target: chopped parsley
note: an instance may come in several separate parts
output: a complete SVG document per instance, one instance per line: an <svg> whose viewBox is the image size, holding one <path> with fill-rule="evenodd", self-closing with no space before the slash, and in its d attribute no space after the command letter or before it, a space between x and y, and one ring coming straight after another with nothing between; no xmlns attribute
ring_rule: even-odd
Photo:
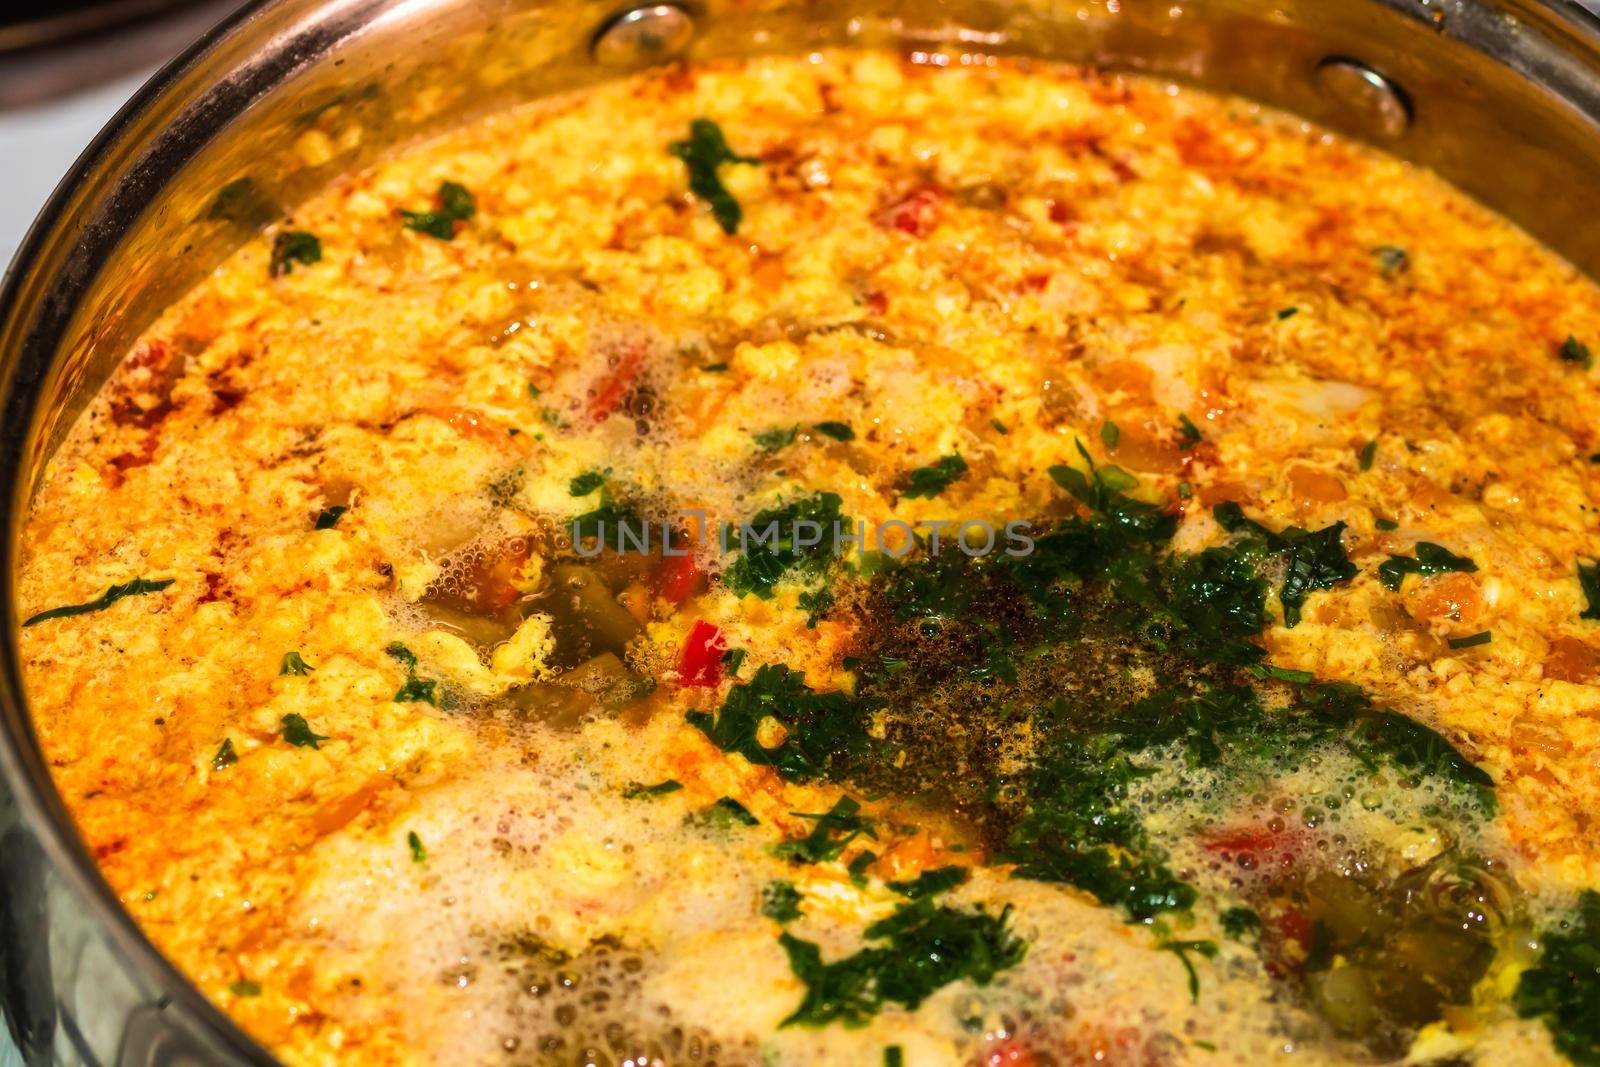
<svg viewBox="0 0 1600 1067"><path fill-rule="evenodd" d="M906 487L902 494L907 499L931 498L939 495L953 483L967 473L969 467L958 453L941 457L932 464L914 469L909 473Z"/></svg>
<svg viewBox="0 0 1600 1067"><path fill-rule="evenodd" d="M1286 320L1296 315L1299 311L1298 307L1292 306L1281 308L1276 311L1276 318L1280 321Z"/></svg>
<svg viewBox="0 0 1600 1067"><path fill-rule="evenodd" d="M759 825L759 820L742 804L730 797L722 797L708 807L697 814L696 820L706 825L726 829L736 825L749 827Z"/></svg>
<svg viewBox="0 0 1600 1067"><path fill-rule="evenodd" d="M1369 471L1373 465L1378 443L1376 439L1369 439L1362 447L1358 454L1358 464L1361 471Z"/></svg>
<svg viewBox="0 0 1600 1067"><path fill-rule="evenodd" d="M796 424L785 428L774 428L754 434L753 438L762 451L770 453L778 451L794 443L798 435L800 425Z"/></svg>
<svg viewBox="0 0 1600 1067"><path fill-rule="evenodd" d="M297 713L291 713L283 716L281 720L283 740L296 747L319 749L321 740L329 740L328 736L318 734L314 732L305 718Z"/></svg>
<svg viewBox="0 0 1600 1067"><path fill-rule="evenodd" d="M1008 931L1009 907L996 916L937 906L926 900L905 904L892 915L867 927L863 937L868 944L853 954L825 964L819 946L786 933L779 935L794 974L807 986L802 1003L780 1026L821 1027L836 1023L851 1027L863 1026L887 1004L897 1004L913 1011L930 995L951 982L966 980L982 987L1023 958L1027 946Z"/></svg>
<svg viewBox="0 0 1600 1067"><path fill-rule="evenodd" d="M886 884L890 890L914 900L921 899L939 894L964 884L970 875L969 868L958 866L946 866L922 871L916 879L891 881Z"/></svg>
<svg viewBox="0 0 1600 1067"><path fill-rule="evenodd" d="M1375 528L1382 531L1392 531L1399 529L1399 523L1395 520L1384 517L1379 517L1374 520Z"/></svg>
<svg viewBox="0 0 1600 1067"><path fill-rule="evenodd" d="M853 441L856 436L851 426L847 423L835 421L826 421L815 424L814 429L818 432L835 440L843 442Z"/></svg>
<svg viewBox="0 0 1600 1067"><path fill-rule="evenodd" d="M140 596L165 589L173 584L175 579L150 580L142 578L136 578L126 583L111 585L102 595L88 602L54 608L34 614L23 622L23 627L29 627L48 620L74 616L101 611L127 597Z"/></svg>
<svg viewBox="0 0 1600 1067"><path fill-rule="evenodd" d="M298 651L291 651L284 654L280 663L280 676L304 676L316 669L307 663Z"/></svg>
<svg viewBox="0 0 1600 1067"><path fill-rule="evenodd" d="M652 798L673 793L683 789L682 784L674 779L667 779L653 785L646 785L636 782L630 783L624 787L623 796L627 799Z"/></svg>
<svg viewBox="0 0 1600 1067"><path fill-rule="evenodd" d="M860 701L841 691L817 693L805 685L803 674L778 663L761 666L748 682L731 687L718 714L690 710L686 715L687 722L701 730L720 750L737 753L756 766L770 766L788 780L803 781L825 776L835 761L844 761L864 752L869 742ZM776 746L763 746L757 735L762 722L771 717L783 726L787 736ZM846 798L839 803L855 804Z"/></svg>
<svg viewBox="0 0 1600 1067"><path fill-rule="evenodd" d="M995 430L1002 435L1009 435L1009 429L1002 421L997 418L990 418L990 424Z"/></svg>
<svg viewBox="0 0 1600 1067"><path fill-rule="evenodd" d="M878 854L870 850L865 850L856 855L847 866L847 873L852 883L858 887L866 886L868 880L867 869L879 860Z"/></svg>
<svg viewBox="0 0 1600 1067"><path fill-rule="evenodd" d="M671 142L669 151L685 163L689 178L689 189L693 194L706 202L724 232L731 235L736 232L742 217L742 208L723 183L718 172L721 166L735 163L758 164L759 158L735 154L727 144L723 131L717 123L704 117L691 121L688 140Z"/></svg>
<svg viewBox="0 0 1600 1067"><path fill-rule="evenodd" d="M592 470L576 475L569 483L568 492L570 496L575 497L585 496L599 489L605 484L607 472Z"/></svg>
<svg viewBox="0 0 1600 1067"><path fill-rule="evenodd" d="M1180 450L1189 451L1202 442L1203 434L1186 413L1180 413L1178 417L1178 442Z"/></svg>
<svg viewBox="0 0 1600 1067"><path fill-rule="evenodd" d="M718 363L707 364L700 367L700 370L707 373L721 373L729 370L729 364L725 362L716 362Z"/></svg>
<svg viewBox="0 0 1600 1067"><path fill-rule="evenodd" d="M1395 277L1407 271L1410 266L1409 255L1405 249L1395 246L1383 245L1374 249L1374 255L1381 273L1386 277Z"/></svg>
<svg viewBox="0 0 1600 1067"><path fill-rule="evenodd" d="M229 992L235 997L244 998L258 997L263 990L259 983L248 980L239 980L231 983L228 987Z"/></svg>
<svg viewBox="0 0 1600 1067"><path fill-rule="evenodd" d="M1456 638L1447 638L1447 644L1452 649L1465 649L1484 645L1490 643L1492 639L1492 631L1482 631L1472 635Z"/></svg>
<svg viewBox="0 0 1600 1067"><path fill-rule="evenodd" d="M385 653L398 662L408 673L414 671L418 662L414 653L401 643L397 641L386 646Z"/></svg>
<svg viewBox="0 0 1600 1067"><path fill-rule="evenodd" d="M1238 939L1251 934L1259 934L1262 928L1262 923L1258 914L1249 907L1235 906L1227 909L1220 914L1220 923L1225 933L1230 937Z"/></svg>
<svg viewBox="0 0 1600 1067"><path fill-rule="evenodd" d="M1279 555L1284 561L1284 576L1278 591L1286 627L1292 628L1299 623L1306 598L1313 591L1330 588L1355 576L1358 570L1348 559L1342 540L1345 525L1342 521L1312 532L1293 525L1275 533L1245 517L1238 503L1226 502L1213 508L1214 517L1224 529L1242 537L1242 544L1247 550Z"/></svg>
<svg viewBox="0 0 1600 1067"><path fill-rule="evenodd" d="M1187 973L1189 990L1192 1002L1197 1003L1199 998L1200 983L1198 973L1190 957L1191 952L1196 953L1208 959L1215 957L1217 950L1216 944L1208 940L1163 940L1156 946L1160 949L1173 952L1179 959Z"/></svg>
<svg viewBox="0 0 1600 1067"><path fill-rule="evenodd" d="M1300 670L1283 668L1263 663L1255 663L1247 666L1247 671L1257 678L1276 680L1294 684L1306 684L1314 681L1314 675L1310 672Z"/></svg>
<svg viewBox="0 0 1600 1067"><path fill-rule="evenodd" d="M210 761L211 766L214 771L220 771L238 762L238 757L231 738L225 738Z"/></svg>
<svg viewBox="0 0 1600 1067"><path fill-rule="evenodd" d="M630 506L619 504L602 494L601 502L595 508L574 518L570 525L572 540L576 543L590 542L597 546L592 554L602 547L621 553L630 552L642 552L649 543L649 523Z"/></svg>
<svg viewBox="0 0 1600 1067"><path fill-rule="evenodd" d="M1577 567L1577 575L1580 586L1586 600L1586 607L1580 614L1580 618L1600 621L1600 563L1590 563L1578 562Z"/></svg>
<svg viewBox="0 0 1600 1067"><path fill-rule="evenodd" d="M303 231L279 232L275 237L270 252L269 275L274 278L291 274L295 263L307 266L317 263L322 259L322 248L320 240L316 235Z"/></svg>
<svg viewBox="0 0 1600 1067"><path fill-rule="evenodd" d="M436 194L437 206L432 210L416 212L404 210L400 212L406 228L442 240L453 240L459 225L476 215L475 197L462 185L453 181L443 181Z"/></svg>
<svg viewBox="0 0 1600 1067"><path fill-rule="evenodd" d="M391 699L396 703L416 702L428 704L435 707L439 707L438 690L438 682L433 679L420 678L413 675L406 679Z"/></svg>
<svg viewBox="0 0 1600 1067"><path fill-rule="evenodd" d="M1117 449L1120 438L1120 429L1115 422L1107 420L1102 422L1099 431L1100 440L1107 450L1112 451Z"/></svg>
<svg viewBox="0 0 1600 1067"><path fill-rule="evenodd" d="M774 847L774 854L798 863L819 864L837 859L846 847L858 837L864 835L875 840L877 835L874 821L859 814L860 804L852 798L845 796L839 798L827 813L791 813L797 817L814 821L813 829L804 837L785 841Z"/></svg>
<svg viewBox="0 0 1600 1067"><path fill-rule="evenodd" d="M755 595L763 599L772 599L777 583L791 573L803 576L819 576L837 554L835 530L850 527L850 520L840 512L842 497L832 492L820 492L782 506L759 511L747 525L750 536L737 559L725 569L721 581L738 596ZM798 536L803 528L820 534L813 544L808 537Z"/></svg>
<svg viewBox="0 0 1600 1067"><path fill-rule="evenodd" d="M1572 917L1542 932L1543 951L1539 961L1522 973L1512 1001L1523 1018L1539 1017L1546 1024L1556 1049L1573 1062L1588 1067L1600 1063L1600 989L1600 892L1584 890Z"/></svg>
<svg viewBox="0 0 1600 1067"><path fill-rule="evenodd" d="M1472 573L1479 569L1470 558L1454 554L1436 543L1421 541L1414 546L1415 557L1392 555L1377 568L1377 575L1382 584L1392 591L1399 591L1406 575L1431 576L1449 572Z"/></svg>
<svg viewBox="0 0 1600 1067"><path fill-rule="evenodd" d="M418 864L425 863L427 856L427 852L418 834L414 830L407 833L407 841L412 861Z"/></svg>
<svg viewBox="0 0 1600 1067"><path fill-rule="evenodd" d="M766 916L781 924L790 922L800 918L803 914L800 905L803 898L792 882L785 880L773 880L765 886L762 895L761 911Z"/></svg>
<svg viewBox="0 0 1600 1067"><path fill-rule="evenodd" d="M1588 346L1576 340L1575 336L1569 335L1558 348L1558 357L1565 362L1580 364L1586 370L1592 369L1594 362L1593 354Z"/></svg>
<svg viewBox="0 0 1600 1067"><path fill-rule="evenodd" d="M334 528L349 508L342 505L334 505L320 511L314 521L314 530L325 530Z"/></svg>

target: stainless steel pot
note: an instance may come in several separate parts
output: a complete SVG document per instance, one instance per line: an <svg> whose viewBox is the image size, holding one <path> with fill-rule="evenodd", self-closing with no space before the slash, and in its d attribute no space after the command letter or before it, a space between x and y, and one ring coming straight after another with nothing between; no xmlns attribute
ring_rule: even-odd
<svg viewBox="0 0 1600 1067"><path fill-rule="evenodd" d="M0 599L8 641L0 657L0 1005L27 1064L159 1065L273 1062L157 953L121 908L76 835L30 727L14 642L17 624L12 586L21 522L46 461L66 430L139 331L253 231L340 174L448 125L518 101L673 59L852 45L1030 55L1138 70L1256 98L1374 141L1433 168L1543 239L1592 275L1600 270L1600 26L1575 0L962 0L897 4L878 0L692 0L620 10L602 0L257 0L159 74L98 137L47 205L6 277L0 299L0 466L12 485L4 507Z"/></svg>

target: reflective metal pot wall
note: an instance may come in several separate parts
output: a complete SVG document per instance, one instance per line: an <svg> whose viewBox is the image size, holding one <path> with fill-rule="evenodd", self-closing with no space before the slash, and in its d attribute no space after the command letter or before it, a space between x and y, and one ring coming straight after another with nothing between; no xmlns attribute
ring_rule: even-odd
<svg viewBox="0 0 1600 1067"><path fill-rule="evenodd" d="M473 115L660 61L853 45L1042 56L1137 70L1250 96L1375 141L1431 167L1532 231L1589 273L1600 275L1600 225L1591 225L1600 196L1600 25L1572 0L963 0L893 3L882 0L690 0L618 10L611 0L282 0L253 4L158 76L95 142L45 210L0 291L0 469L5 475L0 605L7 640L0 654L0 1006L28 1064L162 1065L272 1062L157 955L119 906L75 836L28 723L15 651L14 575L20 521L51 451L120 355L148 322L258 227L343 172Z"/></svg>

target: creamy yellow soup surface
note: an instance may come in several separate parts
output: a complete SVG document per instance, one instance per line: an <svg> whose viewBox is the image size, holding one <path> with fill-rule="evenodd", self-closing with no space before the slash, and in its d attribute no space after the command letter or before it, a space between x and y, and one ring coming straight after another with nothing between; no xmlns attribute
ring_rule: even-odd
<svg viewBox="0 0 1600 1067"><path fill-rule="evenodd" d="M1029 1065L1415 1061L1505 1065L1600 1061L1600 976L1584 952L1600 952L1600 726L1597 441L1600 291L1536 243L1425 173L1256 106L1137 78L975 57L838 53L655 72L495 118L343 181L243 248L150 329L55 460L24 535L21 647L37 726L63 795L112 886L149 936L223 1009L288 1064L650 1064Z"/></svg>

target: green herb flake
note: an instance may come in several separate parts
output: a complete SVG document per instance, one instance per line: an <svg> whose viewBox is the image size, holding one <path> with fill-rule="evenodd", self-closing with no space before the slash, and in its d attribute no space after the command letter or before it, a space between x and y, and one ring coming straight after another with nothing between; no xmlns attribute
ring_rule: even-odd
<svg viewBox="0 0 1600 1067"><path fill-rule="evenodd" d="M870 850L866 850L853 857L847 866L847 873L852 883L858 887L864 887L868 882L867 869L877 862L880 858L876 852Z"/></svg>
<svg viewBox="0 0 1600 1067"><path fill-rule="evenodd" d="M238 757L231 738L225 738L209 763L214 771L220 771L237 763Z"/></svg>
<svg viewBox="0 0 1600 1067"><path fill-rule="evenodd" d="M307 663L298 651L291 651L284 654L280 663L279 676L304 676L316 669Z"/></svg>
<svg viewBox="0 0 1600 1067"><path fill-rule="evenodd" d="M1383 517L1379 517L1374 520L1374 525L1377 530L1384 531L1392 531L1399 529L1399 523L1395 520Z"/></svg>
<svg viewBox="0 0 1600 1067"><path fill-rule="evenodd" d="M769 453L778 451L794 443L798 435L800 425L796 424L786 428L775 428L754 434L753 438L762 451Z"/></svg>
<svg viewBox="0 0 1600 1067"><path fill-rule="evenodd" d="M569 482L568 492L570 497L580 497L589 495L602 487L605 483L608 471L591 470L578 475Z"/></svg>
<svg viewBox="0 0 1600 1067"><path fill-rule="evenodd" d="M1452 649L1464 649L1476 647L1488 644L1492 641L1492 631L1482 631L1471 635L1457 638L1447 638L1447 644Z"/></svg>
<svg viewBox="0 0 1600 1067"><path fill-rule="evenodd" d="M1240 939L1248 935L1259 934L1264 926L1257 912L1248 907L1236 906L1223 911L1220 916L1220 923L1225 933L1231 938Z"/></svg>
<svg viewBox="0 0 1600 1067"><path fill-rule="evenodd" d="M1408 253L1405 249L1395 246L1383 245L1374 249L1374 255L1380 271L1385 277L1393 278L1409 270L1410 260Z"/></svg>
<svg viewBox="0 0 1600 1067"><path fill-rule="evenodd" d="M827 813L791 813L797 817L815 821L813 828L807 836L782 842L773 849L775 855L797 863L819 864L837 859L847 846L862 834L875 840L877 835L874 821L859 814L861 804L847 796L839 798Z"/></svg>
<svg viewBox="0 0 1600 1067"><path fill-rule="evenodd" d="M1286 320L1296 315L1299 311L1298 307L1292 306L1281 308L1276 311L1276 318L1280 321Z"/></svg>
<svg viewBox="0 0 1600 1067"><path fill-rule="evenodd" d="M175 579L148 580L143 578L136 578L126 583L111 585L102 595L88 602L54 608L34 614L22 623L24 628L49 620L98 612L125 598L145 595L163 590L172 585Z"/></svg>
<svg viewBox="0 0 1600 1067"><path fill-rule="evenodd" d="M1099 431L1100 441L1109 452L1117 449L1120 438L1120 430L1115 422L1107 420L1102 422Z"/></svg>
<svg viewBox="0 0 1600 1067"><path fill-rule="evenodd" d="M1180 413L1178 417L1178 442L1180 450L1187 451L1192 449L1203 441L1203 435L1199 428L1186 413Z"/></svg>
<svg viewBox="0 0 1600 1067"><path fill-rule="evenodd" d="M416 655L400 642L394 641L385 647L384 652L395 660L408 672L414 671L418 663Z"/></svg>
<svg viewBox="0 0 1600 1067"><path fill-rule="evenodd" d="M696 820L706 825L727 830L735 825L749 827L759 825L759 819L740 803L730 797L722 797L695 816Z"/></svg>
<svg viewBox="0 0 1600 1067"><path fill-rule="evenodd" d="M682 784L674 779L667 779L653 785L647 785L635 782L627 784L623 790L623 798L630 799L651 798L670 794L684 789Z"/></svg>
<svg viewBox="0 0 1600 1067"><path fill-rule="evenodd" d="M1009 907L996 916L935 906L928 901L907 903L889 917L867 927L864 936L868 944L852 955L824 964L819 946L783 932L779 940L788 956L792 972L807 986L800 1006L779 1025L815 1028L837 1023L850 1027L862 1026L889 1003L914 1011L928 996L952 982L965 980L982 987L1023 958L1027 946L1008 931Z"/></svg>
<svg viewBox="0 0 1600 1067"><path fill-rule="evenodd" d="M726 674L731 678L737 676L749 651L740 647L735 649L728 649L721 655L721 661L725 669Z"/></svg>
<svg viewBox="0 0 1600 1067"><path fill-rule="evenodd" d="M837 556L835 529L851 529L851 520L841 512L842 497L832 492L820 492L779 507L763 509L746 524L752 536L748 542L739 544L740 554L724 571L721 580L729 590L740 596L755 595L763 599L773 599L777 583L789 576L810 577L820 576ZM814 523L822 533L817 543L798 544L796 534L800 526Z"/></svg>
<svg viewBox="0 0 1600 1067"><path fill-rule="evenodd" d="M269 263L269 275L274 278L291 274L296 263L307 266L317 263L322 259L322 248L320 240L316 235L303 231L278 232L273 241Z"/></svg>
<svg viewBox="0 0 1600 1067"><path fill-rule="evenodd" d="M761 908L762 914L781 924L785 924L801 918L803 913L800 907L803 898L792 882L785 880L773 880L763 888Z"/></svg>
<svg viewBox="0 0 1600 1067"><path fill-rule="evenodd" d="M314 530L327 530L335 527L348 510L347 506L335 505L324 509L318 513L314 520Z"/></svg>
<svg viewBox="0 0 1600 1067"><path fill-rule="evenodd" d="M688 140L671 142L668 151L684 162L688 173L690 191L709 205L715 219L726 234L735 234L742 218L742 208L723 183L717 169L726 164L758 164L760 159L736 154L728 147L723 131L717 123L704 117L691 121Z"/></svg>
<svg viewBox="0 0 1600 1067"><path fill-rule="evenodd" d="M1315 676L1310 672L1299 670L1283 668L1261 663L1249 664L1247 668L1249 673L1258 678L1282 681L1293 684L1307 684L1315 681Z"/></svg>
<svg viewBox="0 0 1600 1067"><path fill-rule="evenodd" d="M239 998L252 998L261 995L263 989L259 983L247 980L239 980L231 983L227 988L232 995Z"/></svg>
<svg viewBox="0 0 1600 1067"><path fill-rule="evenodd" d="M1568 335L1558 349L1558 357L1565 362L1580 364L1585 371L1593 368L1594 358L1592 352L1588 346L1580 342L1572 335Z"/></svg>
<svg viewBox="0 0 1600 1067"><path fill-rule="evenodd" d="M995 430L1002 435L1009 435L1009 429L1002 421L997 418L990 418L990 424Z"/></svg>
<svg viewBox="0 0 1600 1067"><path fill-rule="evenodd" d="M721 373L726 372L729 368L729 364L725 362L716 362L718 363L707 364L700 367L700 370L706 373Z"/></svg>
<svg viewBox="0 0 1600 1067"><path fill-rule="evenodd" d="M1543 953L1537 962L1522 973L1512 1001L1523 1018L1539 1017L1545 1023L1556 1049L1574 1063L1588 1067L1600 1063L1600 1012L1594 1007L1600 1003L1600 893L1589 889L1581 892L1574 916L1542 932Z"/></svg>
<svg viewBox="0 0 1600 1067"><path fill-rule="evenodd" d="M437 208L427 211L400 211L405 228L442 240L453 240L459 225L476 215L475 197L462 185L452 181L443 181L436 194Z"/></svg>
<svg viewBox="0 0 1600 1067"><path fill-rule="evenodd" d="M305 718L297 713L291 713L283 716L281 720L283 740L296 747L320 749L320 741L329 740L329 737L315 733Z"/></svg>
<svg viewBox="0 0 1600 1067"><path fill-rule="evenodd" d="M1193 1003L1198 1003L1200 988L1199 975L1190 956L1191 952L1208 959L1214 958L1217 952L1217 944L1208 940L1163 940L1157 945L1159 949L1172 952L1177 956L1187 972L1189 992Z"/></svg>
<svg viewBox="0 0 1600 1067"><path fill-rule="evenodd" d="M438 681L431 679L427 679L411 676L406 679L391 699L396 703L416 702L429 704L436 707L440 706L438 695Z"/></svg>
<svg viewBox="0 0 1600 1067"><path fill-rule="evenodd" d="M1192 498L1193 494L1193 489L1189 482L1185 481L1180 481L1176 487L1176 494L1181 499L1187 500Z"/></svg>
<svg viewBox="0 0 1600 1067"><path fill-rule="evenodd" d="M883 1057L883 1067L904 1067L905 1060L901 1046L895 1045L885 1047Z"/></svg>
<svg viewBox="0 0 1600 1067"><path fill-rule="evenodd" d="M1464 556L1456 555L1436 543L1420 541L1414 546L1415 557L1392 555L1376 569L1380 583L1392 591L1399 591L1406 575L1431 576L1449 572L1471 573L1479 570L1475 562Z"/></svg>
<svg viewBox="0 0 1600 1067"><path fill-rule="evenodd" d="M1580 561L1577 565L1577 577L1586 601L1586 608L1579 614L1580 619L1600 620L1600 562L1585 563Z"/></svg>
<svg viewBox="0 0 1600 1067"><path fill-rule="evenodd" d="M849 424L836 421L825 421L815 424L814 429L818 432L838 441L847 442L855 440L855 432Z"/></svg>
<svg viewBox="0 0 1600 1067"><path fill-rule="evenodd" d="M947 891L966 883L970 874L969 868L958 866L946 866L922 871L916 879L891 881L886 884L891 891L914 900L924 899Z"/></svg>
<svg viewBox="0 0 1600 1067"><path fill-rule="evenodd" d="M427 853L419 835L414 830L407 833L407 841L412 861L418 864L424 863L427 858Z"/></svg>
<svg viewBox="0 0 1600 1067"><path fill-rule="evenodd" d="M932 498L939 495L953 483L967 473L969 467L958 453L941 457L932 464L914 469L909 473L906 487L901 495L908 499Z"/></svg>
<svg viewBox="0 0 1600 1067"><path fill-rule="evenodd" d="M1372 468L1378 443L1376 439L1370 439L1363 445L1358 454L1358 464L1361 471L1368 471Z"/></svg>

